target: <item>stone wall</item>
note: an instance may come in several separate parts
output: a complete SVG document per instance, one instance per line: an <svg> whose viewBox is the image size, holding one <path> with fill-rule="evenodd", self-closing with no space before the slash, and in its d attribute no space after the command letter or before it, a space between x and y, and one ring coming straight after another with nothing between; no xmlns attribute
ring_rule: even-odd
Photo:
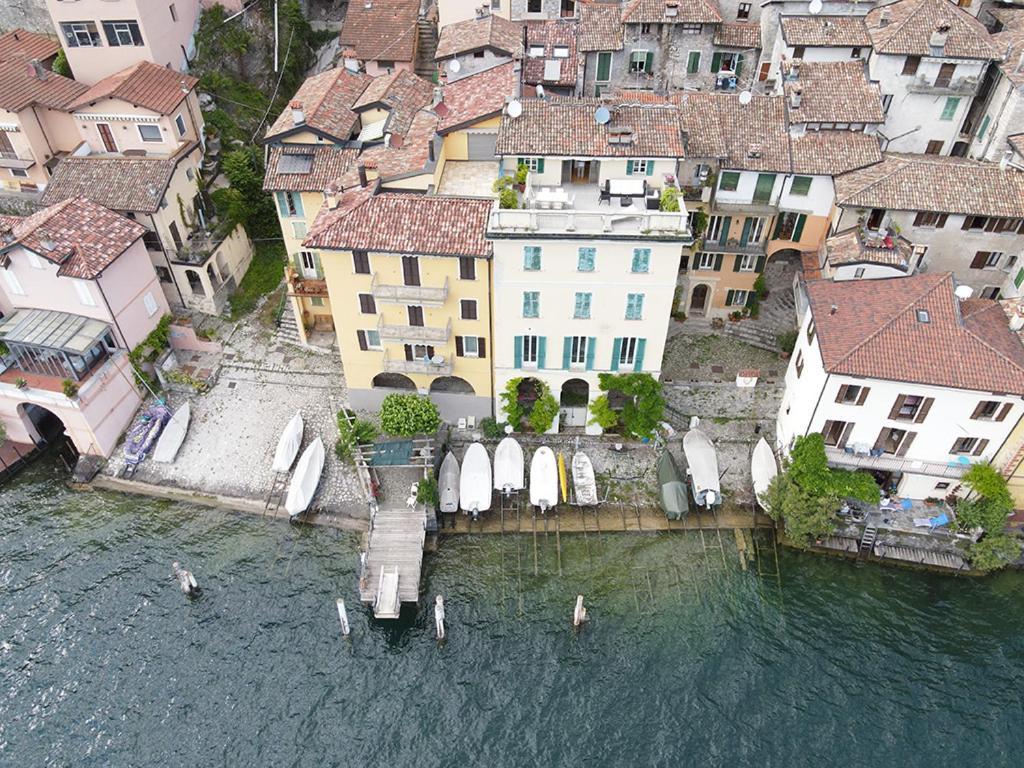
<svg viewBox="0 0 1024 768"><path fill-rule="evenodd" d="M51 35L55 34L54 28L46 4L45 0L3 0L0 4L0 31L8 31L19 27L35 32Z"/></svg>

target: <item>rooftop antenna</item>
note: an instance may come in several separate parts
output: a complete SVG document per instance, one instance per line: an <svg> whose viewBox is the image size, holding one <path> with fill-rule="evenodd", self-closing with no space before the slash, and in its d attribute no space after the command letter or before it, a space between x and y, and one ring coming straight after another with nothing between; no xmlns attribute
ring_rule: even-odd
<svg viewBox="0 0 1024 768"><path fill-rule="evenodd" d="M607 107L601 106L595 110L595 122L600 125L605 125L609 123L611 119L611 112Z"/></svg>

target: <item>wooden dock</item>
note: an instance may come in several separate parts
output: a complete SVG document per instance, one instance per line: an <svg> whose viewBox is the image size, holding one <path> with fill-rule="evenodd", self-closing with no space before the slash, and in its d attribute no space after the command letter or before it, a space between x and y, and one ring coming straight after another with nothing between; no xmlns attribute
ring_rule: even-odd
<svg viewBox="0 0 1024 768"><path fill-rule="evenodd" d="M425 517L422 509L403 508L378 509L373 515L359 586L361 601L372 606L376 619L397 619L401 603L418 601L425 535Z"/></svg>

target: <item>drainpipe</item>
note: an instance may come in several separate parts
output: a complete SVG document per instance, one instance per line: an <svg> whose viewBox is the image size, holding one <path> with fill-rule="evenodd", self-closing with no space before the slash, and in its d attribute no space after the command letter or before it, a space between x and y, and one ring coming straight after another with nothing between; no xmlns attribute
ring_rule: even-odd
<svg viewBox="0 0 1024 768"><path fill-rule="evenodd" d="M96 284L103 299L106 308L112 320L117 331L121 338L121 342L126 350L130 351L126 338L119 324L116 316L113 312L108 300L103 290L101 281L102 273L96 277Z"/></svg>
<svg viewBox="0 0 1024 768"><path fill-rule="evenodd" d="M489 289L488 292L488 332L491 350L489 354L490 360L489 364L492 381L491 385L492 395L491 414L493 418L497 418L496 401L497 403L497 386L495 366L494 316L492 296L494 296L493 283L492 260L484 260L487 267Z"/></svg>
<svg viewBox="0 0 1024 768"><path fill-rule="evenodd" d="M174 272L161 239L161 251L164 257L167 268L172 280L175 290L179 297L182 307L186 306L183 296L181 292L174 274ZM149 217L152 230L155 234L157 231L154 217L151 213Z"/></svg>

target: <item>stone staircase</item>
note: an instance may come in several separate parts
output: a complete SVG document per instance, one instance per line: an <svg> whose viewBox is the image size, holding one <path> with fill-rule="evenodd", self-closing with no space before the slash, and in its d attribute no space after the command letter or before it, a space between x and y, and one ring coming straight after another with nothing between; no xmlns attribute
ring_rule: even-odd
<svg viewBox="0 0 1024 768"><path fill-rule="evenodd" d="M280 321L275 336L276 342L290 344L297 346L303 346L296 322L294 313L290 306L286 306L281 316Z"/></svg>
<svg viewBox="0 0 1024 768"><path fill-rule="evenodd" d="M436 71L434 59L437 47L438 39L436 23L421 17L418 21L417 34L418 38L417 55L414 72L419 76L432 81Z"/></svg>

